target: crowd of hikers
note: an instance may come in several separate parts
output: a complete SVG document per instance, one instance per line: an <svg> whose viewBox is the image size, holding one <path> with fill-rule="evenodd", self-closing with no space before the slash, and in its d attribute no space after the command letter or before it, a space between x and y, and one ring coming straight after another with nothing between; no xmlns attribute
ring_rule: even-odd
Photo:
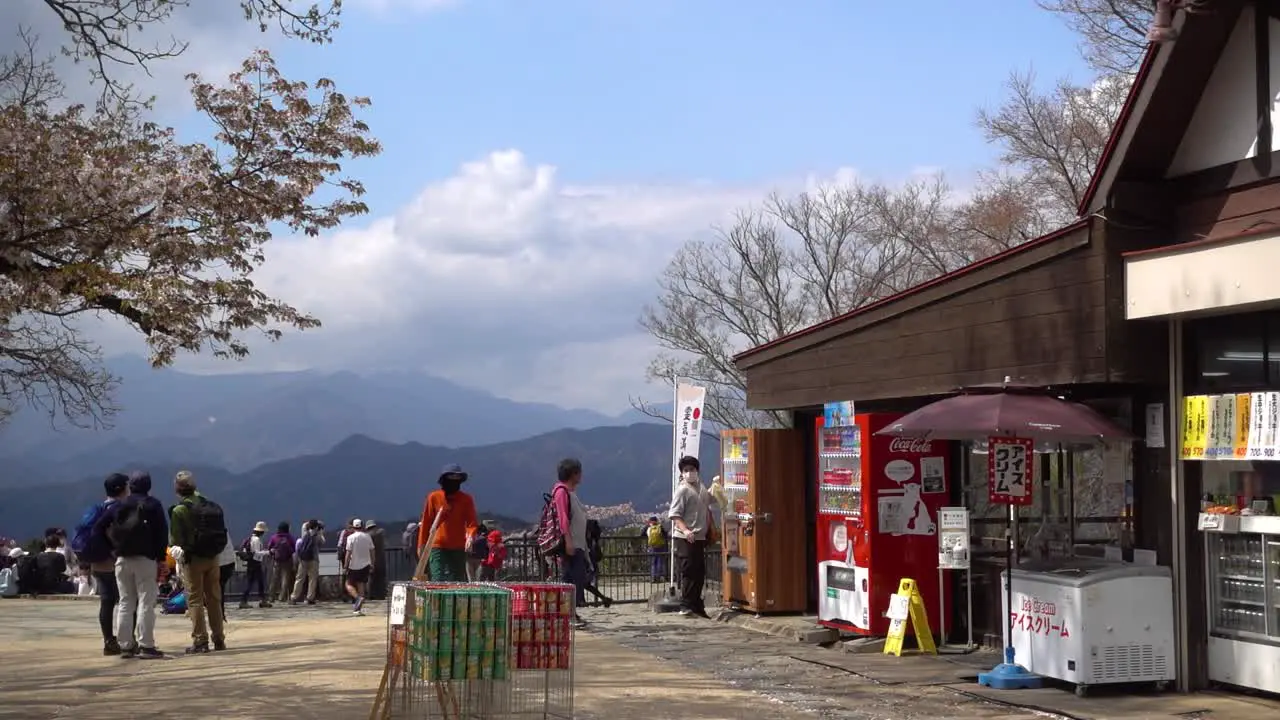
<svg viewBox="0 0 1280 720"><path fill-rule="evenodd" d="M189 617L192 642L186 654L226 650L226 597L229 580L243 567L245 581L238 608L247 609L255 592L261 609L279 603L315 605L320 591L320 552L326 543L326 527L317 518L304 521L296 537L288 522L280 522L270 536L268 523L259 520L239 544L232 541L221 506L198 491L194 474L181 470L173 479L174 504L167 508L153 495L149 473L111 474L104 482L105 499L90 506L71 535L61 528L47 529L41 552L29 553L10 542L0 552L0 596L76 593L97 595L104 654L133 658L162 657L154 636L157 608ZM439 582L489 582L502 579L508 552L503 534L480 523L473 497L461 489L469 475L458 465L447 465L436 478L440 489L427 494L421 517L405 530L404 549L418 565L419 574ZM545 576L576 586L576 608L586 607L588 593L606 608L614 602L596 587L603 558L601 523L590 517L577 494L583 478L582 462L571 458L559 462L556 481L544 498L544 509L534 536ZM670 511L671 533L657 516L650 517L644 534L653 582L666 581L668 544L674 542L682 613L706 616L701 600L705 571L704 550L714 531L711 497L698 480L696 457L679 461L683 483L676 489ZM366 598L377 600L387 597L386 537L375 520L351 518L336 538L341 586L355 614L362 615ZM578 626L586 624L575 610Z"/></svg>

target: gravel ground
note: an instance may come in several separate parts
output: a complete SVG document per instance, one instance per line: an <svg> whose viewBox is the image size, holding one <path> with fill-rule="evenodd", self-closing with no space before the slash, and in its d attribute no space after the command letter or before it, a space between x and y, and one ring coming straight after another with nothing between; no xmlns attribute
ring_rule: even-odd
<svg viewBox="0 0 1280 720"><path fill-rule="evenodd" d="M792 656L812 656L808 646L703 619L651 613L641 604L587 610L588 632L602 635L624 646L651 654L664 661L710 674L731 686L753 692L765 703L773 702L823 718L858 720L920 720L936 718L980 718L993 720L1052 716L1009 708L978 700L935 686L881 685L863 677ZM760 708L741 708L741 718L756 715ZM833 658L838 659L837 650L829 650Z"/></svg>

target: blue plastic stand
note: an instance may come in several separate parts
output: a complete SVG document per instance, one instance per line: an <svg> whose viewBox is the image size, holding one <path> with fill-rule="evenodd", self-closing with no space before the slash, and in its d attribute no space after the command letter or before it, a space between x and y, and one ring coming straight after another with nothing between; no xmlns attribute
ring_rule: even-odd
<svg viewBox="0 0 1280 720"><path fill-rule="evenodd" d="M1014 648L1006 647L1004 654L1004 662L995 666L992 670L978 674L978 681L980 685L1000 690L1015 689L1035 689L1043 686L1043 678L1027 670L1014 662L1015 654Z"/></svg>

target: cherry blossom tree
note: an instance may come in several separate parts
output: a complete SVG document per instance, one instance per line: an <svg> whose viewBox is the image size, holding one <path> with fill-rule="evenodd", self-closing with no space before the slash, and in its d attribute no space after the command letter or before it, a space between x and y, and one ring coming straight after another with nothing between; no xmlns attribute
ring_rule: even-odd
<svg viewBox="0 0 1280 720"><path fill-rule="evenodd" d="M146 65L182 53L183 43L152 49L131 44L133 30L163 23L182 2L174 0L43 0L69 34L63 52L88 64L103 93L94 108L67 104L54 64L41 55L37 39L23 33L20 51L0 59L0 420L26 403L77 424L106 422L111 413L112 378L101 368L98 348L84 335L85 321L112 316L144 336L154 366L168 366L180 352L209 352L220 358L242 358L250 352L250 338L278 339L284 330L318 328L320 320L260 290L252 279L275 232L314 236L365 210L362 184L342 172L345 160L378 154L380 147L358 114L370 101L345 95L329 79L308 83L286 80L266 51L254 52L223 85L193 74L187 77L192 100L214 129L209 142L180 142L173 131L149 120L149 104L113 73L121 67ZM273 23L285 36L326 43L336 25L339 3L298 12L282 0L242 0L244 15L264 29Z"/></svg>

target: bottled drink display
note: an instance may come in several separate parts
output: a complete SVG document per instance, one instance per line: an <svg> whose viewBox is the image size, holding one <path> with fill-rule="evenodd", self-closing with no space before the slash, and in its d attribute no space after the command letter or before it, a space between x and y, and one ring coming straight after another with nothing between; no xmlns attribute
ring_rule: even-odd
<svg viewBox="0 0 1280 720"><path fill-rule="evenodd" d="M1266 583L1268 575L1275 581L1277 569L1280 565L1280 555L1272 545L1278 543L1259 535L1215 535L1210 546L1210 561L1214 566L1214 629L1219 631L1240 632L1263 634L1267 632L1267 614L1276 610L1267 608L1268 598ZM1265 567L1269 561L1272 567Z"/></svg>

